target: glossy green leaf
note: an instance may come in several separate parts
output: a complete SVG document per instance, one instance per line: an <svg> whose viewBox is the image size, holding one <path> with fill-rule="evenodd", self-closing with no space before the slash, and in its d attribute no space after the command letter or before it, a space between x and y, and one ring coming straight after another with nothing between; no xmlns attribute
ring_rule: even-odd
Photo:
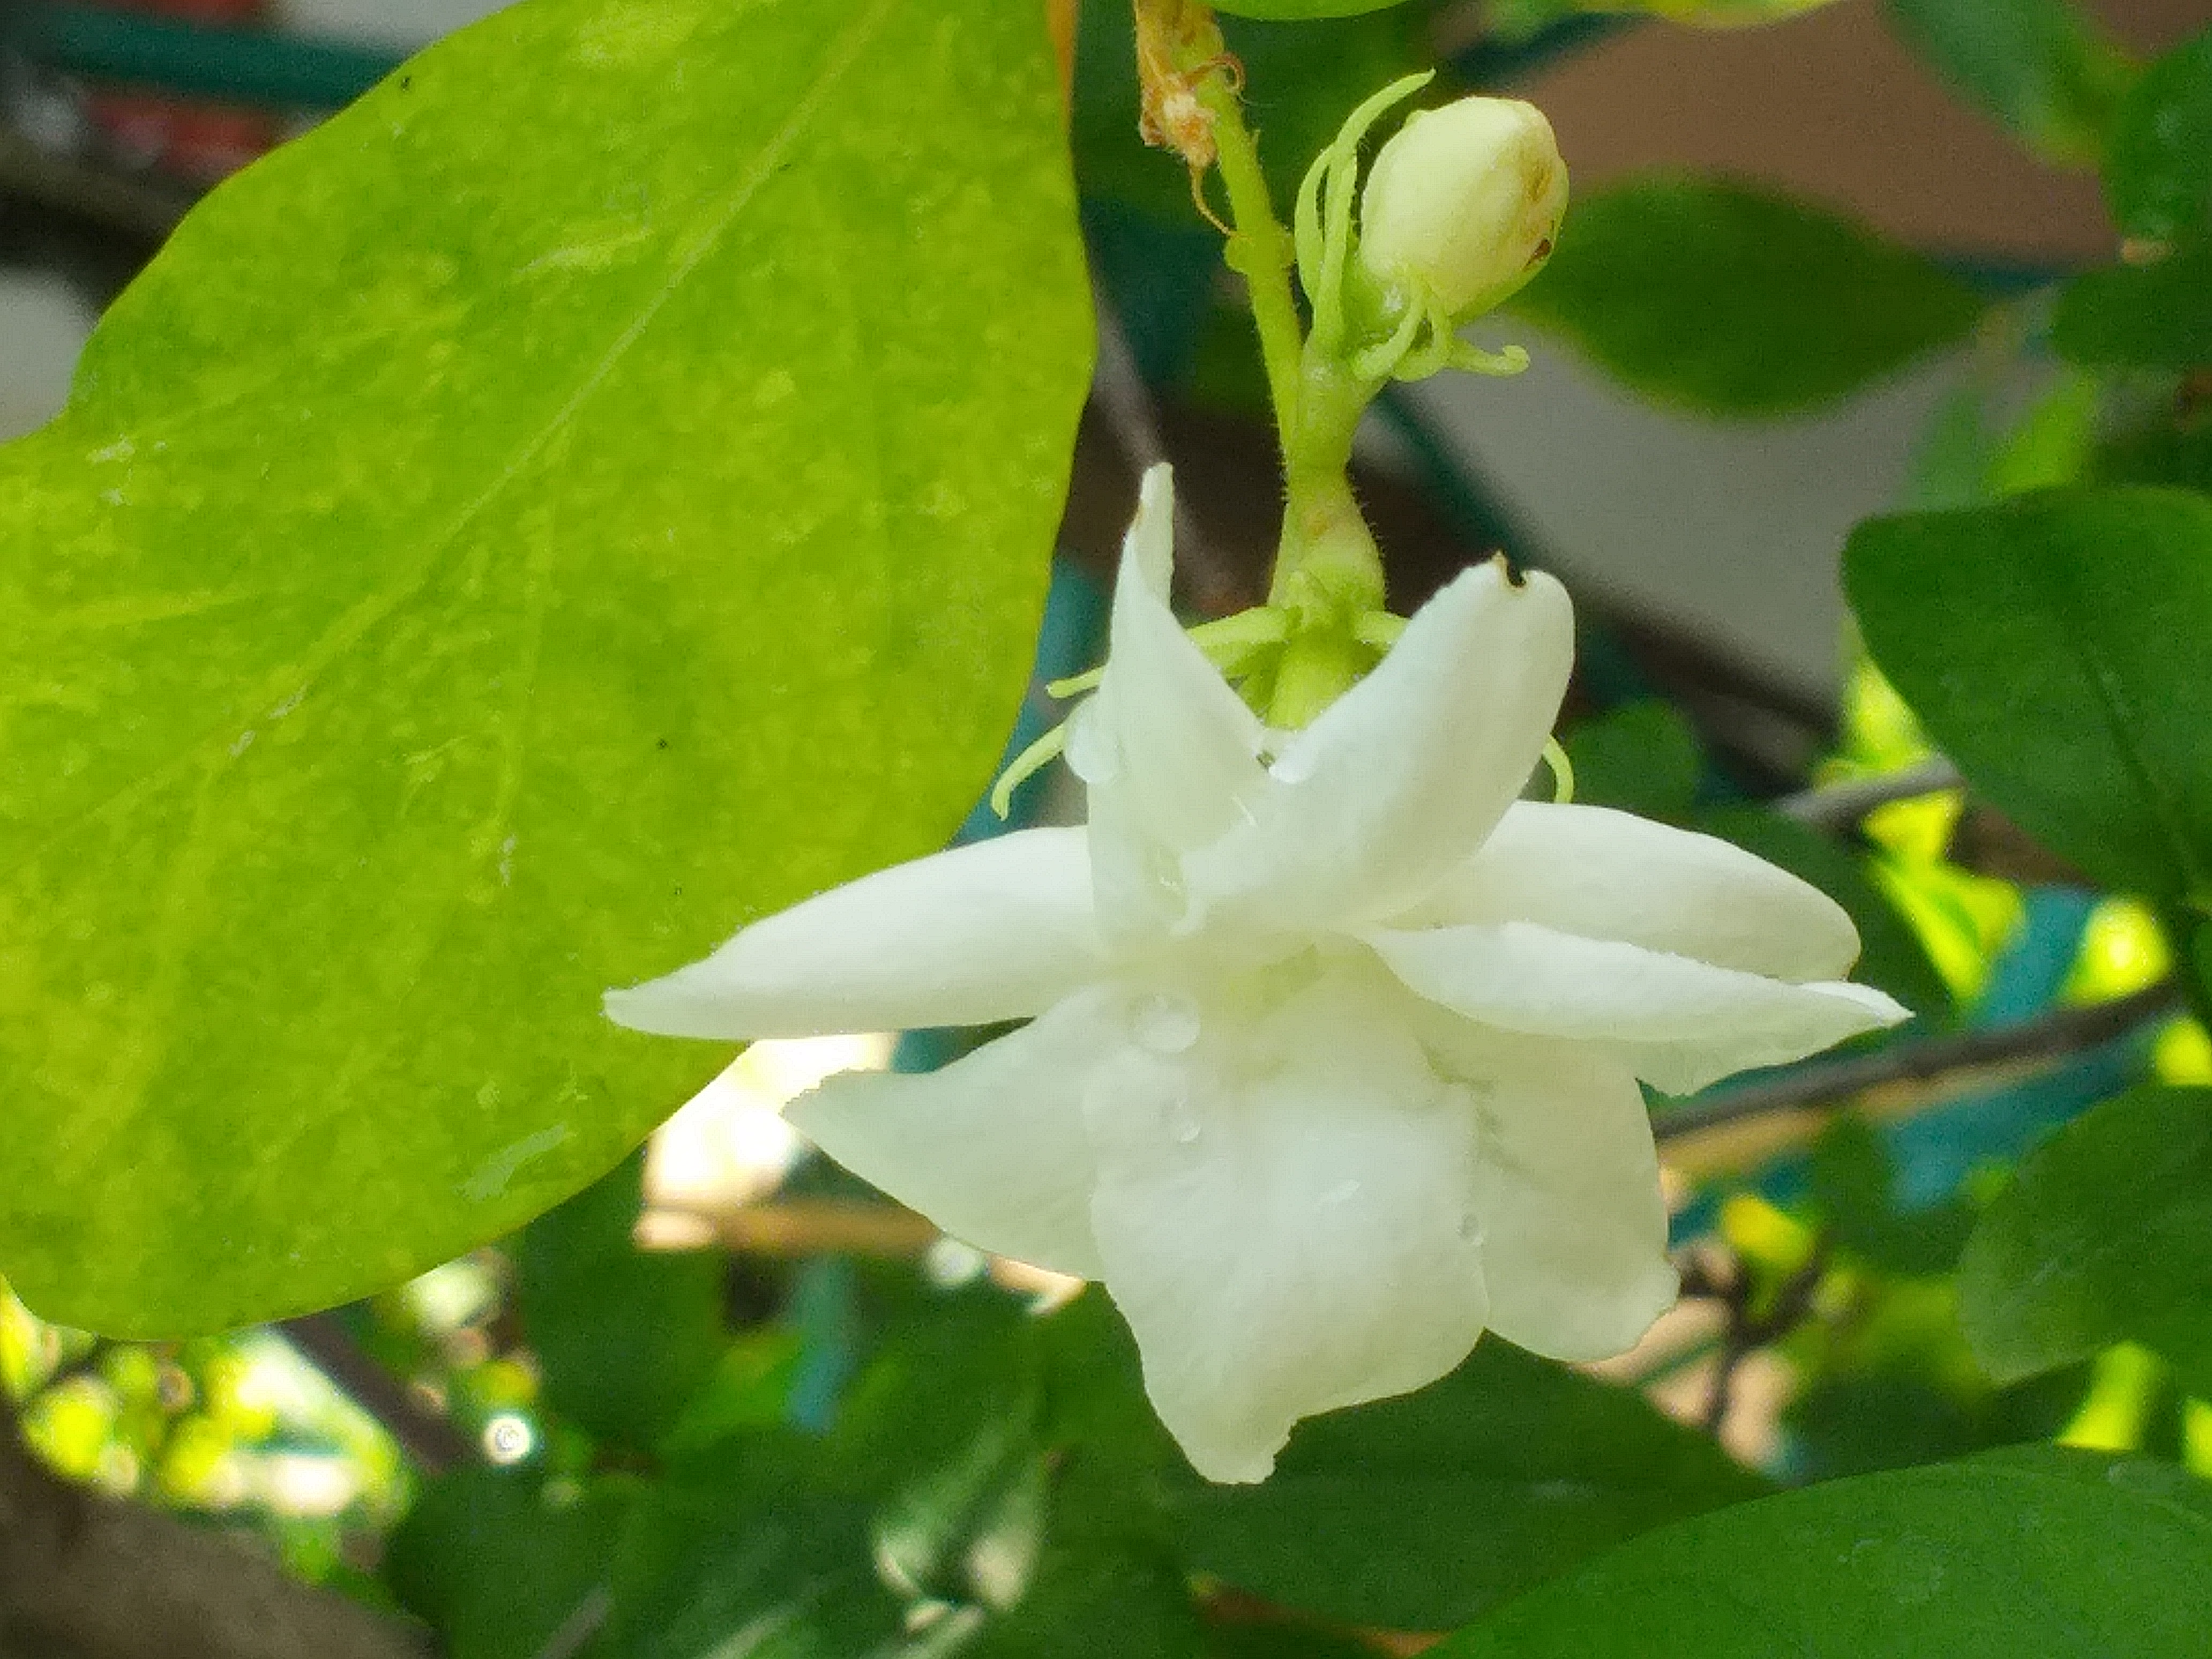
<svg viewBox="0 0 2212 1659"><path fill-rule="evenodd" d="M216 191L101 326L62 420L0 457L0 1072L8 1096L0 1158L20 1172L0 1200L0 1269L43 1312L110 1333L174 1334L353 1297L514 1227L605 1171L727 1056L617 1030L599 1017L600 992L695 959L754 915L941 842L987 780L1027 668L1088 361L1088 311L1050 48L1039 9L973 0L529 0L432 49L347 112Z"/></svg>
<svg viewBox="0 0 2212 1659"><path fill-rule="evenodd" d="M2212 501L2176 490L2117 489L2034 494L1981 509L1877 519L1858 527L1845 552L1845 585L1873 658L1978 793L2057 854L2108 885L2176 902L2212 892L2212 678L2204 672L2202 642L2212 635Z"/></svg>
<svg viewBox="0 0 2212 1659"><path fill-rule="evenodd" d="M1723 180L1652 173L1579 199L1571 207L1557 254L1511 307L1522 317L1563 332L1632 388L1655 399L1720 416L1770 415L1813 406L1849 393L1966 334L1980 313L1982 302L1970 289L1922 257L1884 242L1866 228L1804 204Z"/></svg>
<svg viewBox="0 0 2212 1659"><path fill-rule="evenodd" d="M2160 58L2143 75L2120 106L2102 169L2106 192L2120 229L2127 235L2164 241L2212 222L2212 29L2207 29Z"/></svg>
<svg viewBox="0 0 2212 1659"><path fill-rule="evenodd" d="M2201 232L2152 262L2140 265L2121 264L2090 271L2069 284L2052 318L2052 339L2061 353L2076 362L2103 366L2186 368L2212 362L2212 232Z"/></svg>
<svg viewBox="0 0 2212 1659"><path fill-rule="evenodd" d="M1888 1149L1875 1129L1858 1115L1838 1115L1814 1146L1808 1173L1809 1193L1834 1243L1879 1268L1902 1274L1933 1275L1949 1272L1957 1261L1972 1224L1972 1212L1958 1199L1909 1211L1900 1209L1896 1199L1896 1171Z"/></svg>
<svg viewBox="0 0 2212 1659"><path fill-rule="evenodd" d="M1415 1394L1301 1424L1271 1479L1257 1487L1186 1486L1174 1498L1188 1565L1281 1605L1352 1624L1420 1630L1446 1629L1650 1527L1760 1494L1765 1483L1729 1461L1711 1441L1662 1417L1640 1395L1550 1364L1487 1338L1451 1376Z"/></svg>
<svg viewBox="0 0 2212 1659"><path fill-rule="evenodd" d="M1932 1659L1936 1656L2036 1655L2038 1659L2198 1659L2212 1623L2212 1521L2183 1505L2118 1486L1978 1462L1837 1480L1682 1522L1638 1540L1431 1650L1435 1659Z"/></svg>
<svg viewBox="0 0 2212 1659"><path fill-rule="evenodd" d="M1889 18L1901 38L1958 92L1994 117L2034 152L2064 165L2093 166L2102 154L2106 134L2133 76L2132 64L2091 14L2068 0L1886 0Z"/></svg>
<svg viewBox="0 0 2212 1659"><path fill-rule="evenodd" d="M2169 1359L2189 1392L2212 1396L2212 1090L2143 1089L2100 1106L2042 1143L2024 1159L2013 1182L1980 1219L1959 1268L1962 1322L1978 1358L2000 1379L2023 1376L2080 1359L2123 1339L2139 1341Z"/></svg>
<svg viewBox="0 0 2212 1659"><path fill-rule="evenodd" d="M671 1430L714 1371L727 1342L722 1316L727 1257L720 1249L643 1252L632 1239L641 1204L642 1155L638 1155L531 1224L516 1242L516 1309L540 1369L545 1402L562 1417L603 1442L635 1452L648 1452Z"/></svg>

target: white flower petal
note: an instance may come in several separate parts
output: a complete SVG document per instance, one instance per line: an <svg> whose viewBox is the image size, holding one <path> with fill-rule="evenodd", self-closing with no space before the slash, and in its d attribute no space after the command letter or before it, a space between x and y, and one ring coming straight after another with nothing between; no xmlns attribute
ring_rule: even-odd
<svg viewBox="0 0 2212 1659"><path fill-rule="evenodd" d="M1619 941L1796 983L1839 979L1857 958L1859 939L1847 912L1817 888L1727 842L1605 808L1522 801L1512 805L1484 845L1394 927L1528 921L1562 933Z"/></svg>
<svg viewBox="0 0 2212 1659"><path fill-rule="evenodd" d="M831 1079L786 1108L786 1118L832 1159L933 1221L948 1234L983 1250L1092 1279L1102 1273L1089 1218L1096 1167L1081 1109L1085 1083L1101 1057L1123 1039L1120 996L1094 990L1064 1001L1024 1028L993 1041L939 1072L923 1074L848 1073Z"/></svg>
<svg viewBox="0 0 2212 1659"><path fill-rule="evenodd" d="M1464 572L1420 609L1379 667L1283 747L1249 822L1186 863L1194 899L1242 927L1288 932L1382 920L1416 902L1484 842L1540 759L1571 671L1572 611L1564 589L1541 573L1510 581L1500 560Z"/></svg>
<svg viewBox="0 0 2212 1659"><path fill-rule="evenodd" d="M1113 835L1141 836L1148 849L1130 855L1140 863L1161 852L1176 854L1214 839L1239 817L1239 801L1260 789L1267 775L1258 759L1265 734L1261 724L1187 636L1167 605L1167 580L1172 530L1172 476L1166 466L1156 466L1146 474L1138 513L1126 539L1113 601L1109 654L1098 690L1070 716L1067 756L1070 765L1091 788L1094 833L1106 832L1097 805L1102 793L1117 798ZM1102 869L1120 861L1112 848L1096 848Z"/></svg>
<svg viewBox="0 0 2212 1659"><path fill-rule="evenodd" d="M1490 1326L1508 1340L1545 1357L1576 1362L1611 1357L1632 1348L1677 1296L1678 1278L1667 1255L1668 1225L1651 1127L1641 1091L1626 1066L1599 1047L1516 1036L1443 1014L1423 1028L1441 1065L1467 1082L1474 1093L1481 1127L1476 1212L1482 1230L1484 1270L1491 1297Z"/></svg>
<svg viewBox="0 0 2212 1659"><path fill-rule="evenodd" d="M1091 1214L1109 1291L1136 1333L1154 1406L1200 1473L1222 1482L1261 1480L1300 1417L1418 1388L1456 1365L1481 1332L1487 1305L1472 1224L1476 1123L1466 1093L1443 1083L1403 1021L1404 994L1369 966L1334 973L1260 1016L1206 1008L1190 1048L1133 1046L1097 1075L1086 1107L1100 1168Z"/></svg>
<svg viewBox="0 0 2212 1659"><path fill-rule="evenodd" d="M1671 1092L1685 1092L1741 1070L1792 1061L1853 1036L1909 1018L1909 1012L1877 990L1845 983L1795 985L1613 941L1590 940L1521 921L1410 931L1374 929L1362 934L1400 979L1417 994L1469 1018L1528 1034L1616 1042L1641 1077Z"/></svg>
<svg viewBox="0 0 2212 1659"><path fill-rule="evenodd" d="M1042 829L1022 831L887 869L827 892L749 926L708 958L644 986L607 993L606 1012L617 1024L660 1035L730 1039L811 1036L992 1022L1035 1015L1099 972L1087 839L1080 830Z"/></svg>

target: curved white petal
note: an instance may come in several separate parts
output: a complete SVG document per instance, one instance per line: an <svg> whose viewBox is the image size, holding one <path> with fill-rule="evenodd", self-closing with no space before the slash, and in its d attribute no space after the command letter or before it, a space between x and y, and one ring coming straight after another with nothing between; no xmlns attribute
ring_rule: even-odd
<svg viewBox="0 0 2212 1659"><path fill-rule="evenodd" d="M1910 1018L1909 1012L1877 990L1845 983L1791 984L1618 942L1587 939L1521 921L1407 931L1373 929L1362 935L1407 987L1445 1008L1486 1024L1534 1035L1601 1041L1617 1044L1641 1077L1671 1092L1686 1092L1740 1070L1791 1061L1863 1032Z"/></svg>
<svg viewBox="0 0 2212 1659"><path fill-rule="evenodd" d="M1492 1328L1517 1346L1552 1358L1580 1362L1610 1357L1631 1349L1678 1295L1678 1278L1667 1255L1668 1224L1651 1127L1641 1092L1626 1065L1599 1047L1517 1036L1441 1014L1423 1028L1440 1063L1466 1082L1475 1097L1481 1128L1476 1192Z"/></svg>
<svg viewBox="0 0 2212 1659"><path fill-rule="evenodd" d="M1258 791L1267 775L1258 759L1264 728L1177 624L1167 602L1172 532L1172 474L1164 465L1150 469L1144 479L1138 513L1126 538L1112 605L1110 650L1100 686L1069 719L1067 759L1089 787L1093 851L1102 918L1111 931L1171 921L1182 908L1174 856L1215 838L1242 817L1241 802Z"/></svg>
<svg viewBox="0 0 2212 1659"><path fill-rule="evenodd" d="M1572 610L1563 587L1540 573L1512 581L1499 560L1466 571L1422 607L1379 667L1287 743L1271 768L1268 787L1252 804L1252 819L1186 863L1194 899L1243 926L1287 933L1382 921L1416 902L1482 843L1527 781L1540 756L1568 682L1573 652Z"/></svg>
<svg viewBox="0 0 2212 1659"><path fill-rule="evenodd" d="M1099 957L1086 840L1081 830L1036 829L974 844L871 874L750 925L704 960L640 987L606 994L606 1013L619 1024L659 1035L731 1039L809 1036L993 1022L1035 1015L1097 974Z"/></svg>
<svg viewBox="0 0 2212 1659"><path fill-rule="evenodd" d="M981 1249L1092 1279L1102 1273L1089 1221L1095 1164L1081 1109L1086 1082L1103 1055L1123 1039L1119 998L1091 991L1067 1000L1026 1027L994 1041L938 1072L925 1074L848 1073L831 1079L787 1107L786 1119L834 1160L936 1223L945 1232Z"/></svg>
<svg viewBox="0 0 2212 1659"><path fill-rule="evenodd" d="M1395 927L1529 921L1566 933L1622 942L1796 983L1840 979L1857 957L1859 939L1847 912L1815 886L1727 842L1605 808L1522 801L1510 806L1487 842Z"/></svg>
<svg viewBox="0 0 2212 1659"><path fill-rule="evenodd" d="M1403 1020L1408 1000L1370 964L1325 976L1268 1012L1238 1013L1206 1006L1189 1048L1132 1046L1097 1074L1086 1107L1100 1170L1091 1215L1109 1292L1135 1331L1153 1406L1199 1472L1217 1481L1261 1480L1300 1417L1420 1387L1457 1364L1481 1332L1487 1305L1472 1224L1476 1123L1465 1093L1442 1082Z"/></svg>

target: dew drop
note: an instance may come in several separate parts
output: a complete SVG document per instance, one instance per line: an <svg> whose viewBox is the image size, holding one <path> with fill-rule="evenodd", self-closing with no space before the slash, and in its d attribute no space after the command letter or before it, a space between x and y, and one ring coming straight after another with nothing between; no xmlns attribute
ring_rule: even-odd
<svg viewBox="0 0 2212 1659"><path fill-rule="evenodd" d="M1463 1214L1458 1224L1457 1233L1462 1241L1470 1245L1479 1247L1486 1242L1486 1232L1477 1218L1472 1213Z"/></svg>
<svg viewBox="0 0 2212 1659"><path fill-rule="evenodd" d="M1360 1182L1348 1178L1334 1185L1321 1196L1320 1202L1324 1206L1335 1206L1342 1205L1355 1197L1360 1190Z"/></svg>
<svg viewBox="0 0 2212 1659"><path fill-rule="evenodd" d="M1201 1030L1197 1005L1186 996L1159 993L1139 999L1132 1012L1132 1029L1136 1043L1156 1055L1170 1056L1186 1053L1195 1044Z"/></svg>

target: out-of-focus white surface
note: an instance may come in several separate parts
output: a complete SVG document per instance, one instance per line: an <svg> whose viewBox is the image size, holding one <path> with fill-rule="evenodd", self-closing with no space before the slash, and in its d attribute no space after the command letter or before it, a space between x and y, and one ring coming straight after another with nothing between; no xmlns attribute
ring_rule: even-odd
<svg viewBox="0 0 2212 1659"><path fill-rule="evenodd" d="M1511 380L1443 374L1413 388L1420 407L1512 510L1534 530L1571 586L1717 646L1728 656L1794 689L1824 696L1837 686L1844 611L1837 575L1840 549L1853 524L1895 503L1918 437L1959 372L1955 361L1938 361L1811 416L1758 423L1717 421L1638 403L1555 342L1530 334L1531 369Z"/></svg>
<svg viewBox="0 0 2212 1659"><path fill-rule="evenodd" d="M61 410L76 357L94 319L60 278L33 271L0 268L0 440L21 434L44 423Z"/></svg>
<svg viewBox="0 0 2212 1659"><path fill-rule="evenodd" d="M366 43L411 48L499 9L507 0L281 0L276 9L279 24L301 32L340 37Z"/></svg>

